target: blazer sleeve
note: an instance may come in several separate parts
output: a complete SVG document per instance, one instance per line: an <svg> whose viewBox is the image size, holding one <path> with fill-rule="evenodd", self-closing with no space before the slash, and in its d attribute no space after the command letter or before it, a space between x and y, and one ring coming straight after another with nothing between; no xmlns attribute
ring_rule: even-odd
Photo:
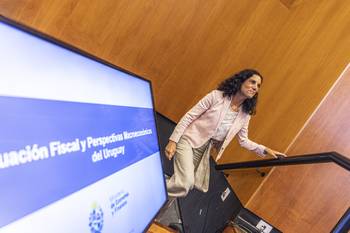
<svg viewBox="0 0 350 233"><path fill-rule="evenodd" d="M177 143L189 125L206 111L212 106L217 98L216 95L218 95L222 93L217 90L213 90L204 97L193 107L183 116L175 128L172 134L169 139L169 140L173 141Z"/></svg>
<svg viewBox="0 0 350 233"><path fill-rule="evenodd" d="M252 151L256 153L260 156L263 157L265 156L264 152L266 147L257 143L253 142L254 141L249 140L248 135L248 128L250 119L250 115L248 119L243 126L237 134L238 141L240 145L248 150Z"/></svg>

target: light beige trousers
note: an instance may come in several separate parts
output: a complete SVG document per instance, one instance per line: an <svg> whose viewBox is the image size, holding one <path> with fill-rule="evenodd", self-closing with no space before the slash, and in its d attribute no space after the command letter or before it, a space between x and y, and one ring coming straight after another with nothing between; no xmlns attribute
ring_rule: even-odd
<svg viewBox="0 0 350 233"><path fill-rule="evenodd" d="M195 188L201 191L208 192L210 171L209 162L211 144L210 140L200 147L198 148L192 148L190 144L186 140L183 136L177 144L176 152L174 158L174 174L167 180L166 184L169 197L182 197L186 196L191 189Z"/></svg>

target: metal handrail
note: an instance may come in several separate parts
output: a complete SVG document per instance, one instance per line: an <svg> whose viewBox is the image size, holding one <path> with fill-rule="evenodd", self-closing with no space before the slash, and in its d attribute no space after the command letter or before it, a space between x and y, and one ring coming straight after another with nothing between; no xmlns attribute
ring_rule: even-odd
<svg viewBox="0 0 350 233"><path fill-rule="evenodd" d="M230 163L217 165L215 166L216 170L238 169L247 168L254 168L275 166L279 166L296 165L305 164L326 163L333 162L342 167L350 172L350 159L336 152L326 152L324 153L312 154L291 156L285 157L279 155L278 158L273 159L261 160L250 161L246 162ZM332 233L344 233L349 231L350 227L350 207L346 212L341 218L335 227L333 228Z"/></svg>
<svg viewBox="0 0 350 233"><path fill-rule="evenodd" d="M284 157L280 156L278 158L262 160L258 160L245 162L231 163L221 164L215 166L216 170L238 169L247 168L267 167L276 166L298 165L302 164L306 164L325 163L333 162L347 170L350 171L350 159L336 152L327 152L323 153L314 154L300 155Z"/></svg>

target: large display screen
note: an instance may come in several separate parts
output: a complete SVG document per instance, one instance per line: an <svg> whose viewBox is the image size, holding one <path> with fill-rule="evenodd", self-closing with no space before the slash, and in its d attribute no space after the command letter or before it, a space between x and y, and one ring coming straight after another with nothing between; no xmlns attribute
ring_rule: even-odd
<svg viewBox="0 0 350 233"><path fill-rule="evenodd" d="M150 82L97 60L39 34L0 17L0 191L0 233L60 233L65 232L84 233L139 233L145 230L166 200L167 197L161 164Z"/></svg>

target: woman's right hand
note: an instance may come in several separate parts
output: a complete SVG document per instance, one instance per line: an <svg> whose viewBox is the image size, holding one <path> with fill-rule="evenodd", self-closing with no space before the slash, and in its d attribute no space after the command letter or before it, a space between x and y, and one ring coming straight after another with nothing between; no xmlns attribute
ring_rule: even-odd
<svg viewBox="0 0 350 233"><path fill-rule="evenodd" d="M165 149L165 154L168 159L171 160L174 155L176 151L176 143L173 141L169 141Z"/></svg>

